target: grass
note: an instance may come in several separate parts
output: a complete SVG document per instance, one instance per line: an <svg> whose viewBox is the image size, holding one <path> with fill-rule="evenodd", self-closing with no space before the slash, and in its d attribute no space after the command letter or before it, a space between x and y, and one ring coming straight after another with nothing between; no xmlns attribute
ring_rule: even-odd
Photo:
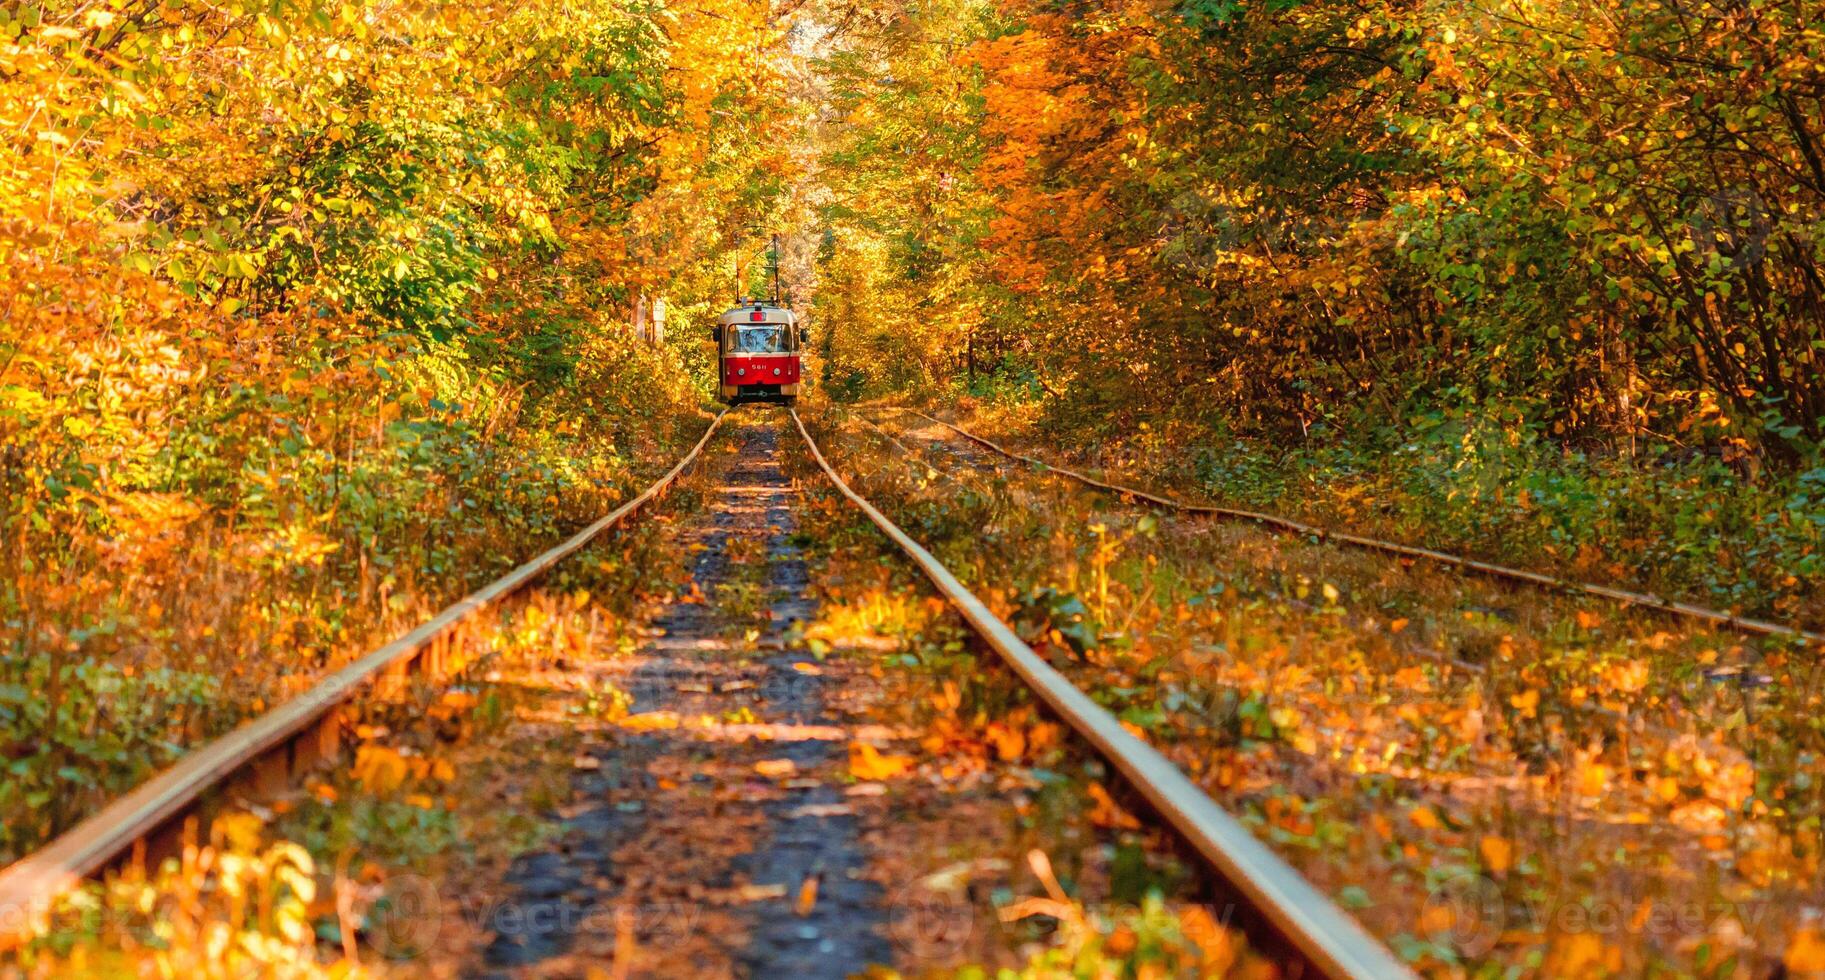
<svg viewBox="0 0 1825 980"><path fill-rule="evenodd" d="M1825 466L1807 462L1790 471L1772 471L1747 454L1703 452L1671 443L1625 455L1566 446L1521 423L1435 414L1353 433L1320 426L1298 442L1272 445L1231 436L1208 419L1174 418L1134 421L1084 417L1065 407L1006 397L960 402L986 434L1028 445L1042 456L1190 497L1282 514L1317 524L1666 595L1817 628L1825 625Z"/></svg>

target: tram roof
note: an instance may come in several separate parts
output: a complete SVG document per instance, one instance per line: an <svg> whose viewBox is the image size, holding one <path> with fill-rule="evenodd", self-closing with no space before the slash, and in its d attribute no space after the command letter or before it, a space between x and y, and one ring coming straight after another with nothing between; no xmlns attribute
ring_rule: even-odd
<svg viewBox="0 0 1825 980"><path fill-rule="evenodd" d="M719 325L744 324L796 324L796 316L790 309L763 303L748 303L734 307L719 316ZM757 313L762 314L759 320L753 316Z"/></svg>

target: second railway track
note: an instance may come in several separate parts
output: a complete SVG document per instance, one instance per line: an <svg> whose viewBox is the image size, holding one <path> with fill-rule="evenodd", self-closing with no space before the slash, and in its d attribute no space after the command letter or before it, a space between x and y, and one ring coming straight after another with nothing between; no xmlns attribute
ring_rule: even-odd
<svg viewBox="0 0 1825 980"><path fill-rule="evenodd" d="M1435 549L1395 542L1311 524L1268 513L1185 501L1095 477L1008 448L953 423L913 409L894 408L942 427L962 438L1013 461L1019 462L1088 487L1171 511L1252 523L1269 529L1407 559L1416 559L1490 578L1566 593L1588 595L1677 618L1707 623L1748 634L1793 639L1817 646L1825 646L1825 633L1651 594L1493 563Z"/></svg>

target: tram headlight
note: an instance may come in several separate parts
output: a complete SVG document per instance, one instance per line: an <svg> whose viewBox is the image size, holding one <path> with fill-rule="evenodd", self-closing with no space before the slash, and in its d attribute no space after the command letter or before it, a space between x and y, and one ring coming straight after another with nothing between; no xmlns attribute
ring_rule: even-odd
<svg viewBox="0 0 1825 980"><path fill-rule="evenodd" d="M740 375L745 376L745 368L738 368L737 374Z"/></svg>
<svg viewBox="0 0 1825 980"><path fill-rule="evenodd" d="M773 374L778 377L781 373L780 368L773 368Z"/></svg>

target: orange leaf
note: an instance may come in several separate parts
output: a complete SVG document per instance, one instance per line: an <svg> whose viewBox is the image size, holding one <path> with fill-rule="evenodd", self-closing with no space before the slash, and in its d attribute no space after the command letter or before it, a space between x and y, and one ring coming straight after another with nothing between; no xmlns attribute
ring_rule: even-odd
<svg viewBox="0 0 1825 980"><path fill-rule="evenodd" d="M1535 718L1540 700L1540 692L1536 689L1530 689L1519 694L1511 696L1509 700L1512 707L1518 710L1524 718Z"/></svg>
<svg viewBox="0 0 1825 980"><path fill-rule="evenodd" d="M1606 765L1592 762L1581 766L1578 774L1579 788L1584 796L1600 796L1608 786L1612 768Z"/></svg>
<svg viewBox="0 0 1825 980"><path fill-rule="evenodd" d="M679 727L680 719L675 712L661 710L634 714L620 720L617 724L624 729L639 731L651 731L675 729Z"/></svg>
<svg viewBox="0 0 1825 980"><path fill-rule="evenodd" d="M1825 939L1817 929L1805 928L1794 935L1783 955L1782 961L1789 971L1795 974L1814 974L1825 973Z"/></svg>
<svg viewBox="0 0 1825 980"><path fill-rule="evenodd" d="M1090 817L1092 824L1101 827L1130 830L1139 829L1140 825L1139 821L1116 803L1101 783L1093 782L1088 785L1088 793L1094 804Z"/></svg>
<svg viewBox="0 0 1825 980"><path fill-rule="evenodd" d="M911 756L884 755L868 743L857 741L849 745L849 766L851 774L858 780L871 781L893 778L911 767L915 763Z"/></svg>
<svg viewBox="0 0 1825 980"><path fill-rule="evenodd" d="M1024 754L1026 746L1025 734L1017 728L993 722L987 729L986 738L993 745L1000 760L1006 762L1016 761Z"/></svg>
<svg viewBox="0 0 1825 980"><path fill-rule="evenodd" d="M406 779L409 773L408 763L399 753L389 748L370 744L359 747L353 770L353 774L364 790L373 795L386 795L398 788Z"/></svg>
<svg viewBox="0 0 1825 980"><path fill-rule="evenodd" d="M1479 851L1487 868L1498 873L1507 871L1512 865L1513 857L1513 844L1503 838L1491 835L1485 835L1480 840Z"/></svg>

